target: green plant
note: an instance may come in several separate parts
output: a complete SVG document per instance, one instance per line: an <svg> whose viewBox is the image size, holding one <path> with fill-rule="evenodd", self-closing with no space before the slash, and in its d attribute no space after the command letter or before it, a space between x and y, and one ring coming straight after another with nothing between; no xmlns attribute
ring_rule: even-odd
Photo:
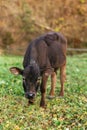
<svg viewBox="0 0 87 130"><path fill-rule="evenodd" d="M21 76L18 77L13 75L9 72L9 68L12 66L17 66L22 68L22 57L16 56L0 56L0 107L0 130L51 130L86 130L87 128L87 54L83 54L81 55L67 56L67 80L65 84L65 95L62 99L58 96L60 88L59 77L58 75L57 81L55 97L53 100L50 100L46 99L47 104L47 108L43 109L39 107L40 98L40 92L38 92L35 103L34 104L29 106L28 103L27 99L25 99L21 80L22 81ZM50 79L48 80L47 89L47 95L48 95L50 88Z"/></svg>

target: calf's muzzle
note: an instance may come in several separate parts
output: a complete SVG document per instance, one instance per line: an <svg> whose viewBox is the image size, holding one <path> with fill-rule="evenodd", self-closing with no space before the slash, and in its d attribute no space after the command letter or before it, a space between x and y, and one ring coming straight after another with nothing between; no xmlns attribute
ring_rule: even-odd
<svg viewBox="0 0 87 130"><path fill-rule="evenodd" d="M34 99L35 95L35 93L31 92L33 93L25 93L25 97L29 99Z"/></svg>

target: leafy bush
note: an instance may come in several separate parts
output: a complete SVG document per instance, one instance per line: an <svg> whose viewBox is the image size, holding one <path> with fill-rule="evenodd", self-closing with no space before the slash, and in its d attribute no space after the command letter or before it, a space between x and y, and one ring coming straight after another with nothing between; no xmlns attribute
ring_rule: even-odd
<svg viewBox="0 0 87 130"><path fill-rule="evenodd" d="M14 40L12 36L11 32L3 32L2 37L2 42L5 48L8 44L9 45L14 43Z"/></svg>
<svg viewBox="0 0 87 130"><path fill-rule="evenodd" d="M34 21L32 19L32 13L30 9L29 8L28 4L25 2L23 2L23 4L22 11L23 9L22 14L19 15L21 23L20 26L21 32L22 30L25 34L25 39L28 39L29 35L29 33L35 32L34 31L34 27L33 23Z"/></svg>

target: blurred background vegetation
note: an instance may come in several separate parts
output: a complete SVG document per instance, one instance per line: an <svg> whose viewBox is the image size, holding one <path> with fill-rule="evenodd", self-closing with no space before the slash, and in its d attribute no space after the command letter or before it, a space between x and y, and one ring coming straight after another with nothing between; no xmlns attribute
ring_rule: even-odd
<svg viewBox="0 0 87 130"><path fill-rule="evenodd" d="M61 32L62 33L67 37L68 41L68 47L75 48L87 48L87 0L40 0L0 0L0 53L20 54L24 54L26 48L30 41L40 35L46 32L53 31Z"/></svg>

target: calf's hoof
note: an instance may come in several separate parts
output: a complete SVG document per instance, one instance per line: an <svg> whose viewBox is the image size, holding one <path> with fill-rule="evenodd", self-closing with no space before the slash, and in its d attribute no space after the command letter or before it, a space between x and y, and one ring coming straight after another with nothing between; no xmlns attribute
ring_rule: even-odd
<svg viewBox="0 0 87 130"><path fill-rule="evenodd" d="M59 96L63 97L64 95L64 93L60 93Z"/></svg>
<svg viewBox="0 0 87 130"><path fill-rule="evenodd" d="M40 107L45 108L46 108L46 104L44 102L40 102Z"/></svg>
<svg viewBox="0 0 87 130"><path fill-rule="evenodd" d="M56 97L51 95L50 95L49 94L48 99L54 99Z"/></svg>

